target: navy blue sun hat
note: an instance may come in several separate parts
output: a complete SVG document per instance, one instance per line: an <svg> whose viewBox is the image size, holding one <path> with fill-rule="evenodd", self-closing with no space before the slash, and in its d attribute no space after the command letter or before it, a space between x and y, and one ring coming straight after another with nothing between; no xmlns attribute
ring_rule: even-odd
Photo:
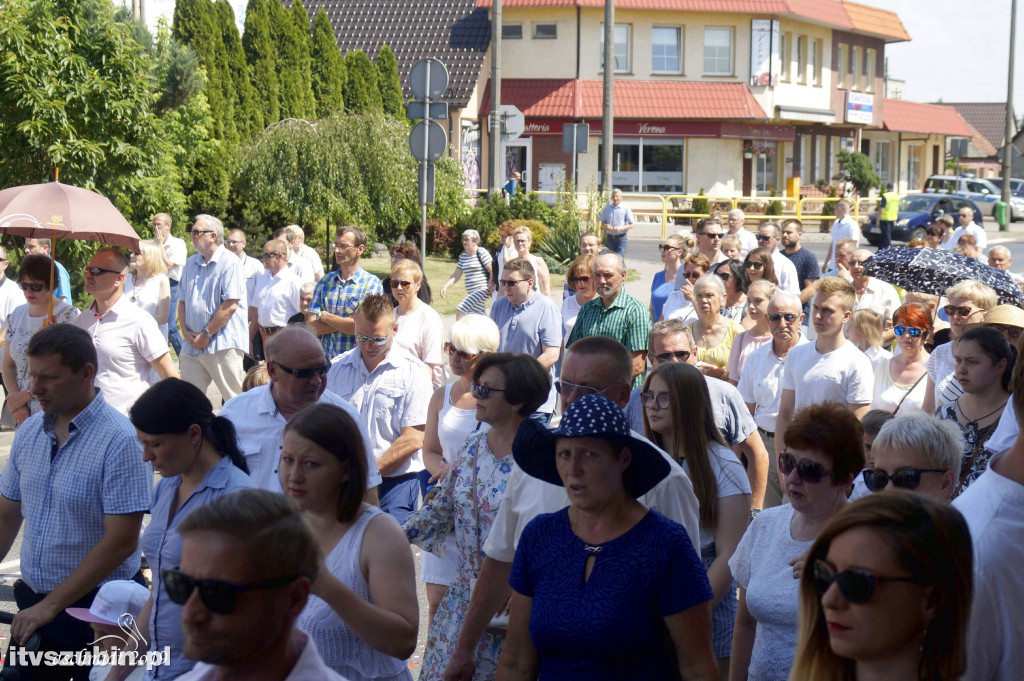
<svg viewBox="0 0 1024 681"><path fill-rule="evenodd" d="M630 451L632 460L624 475L627 492L635 498L646 494L670 473L670 463L651 442L633 436L623 410L606 396L596 393L583 396L573 402L566 410L557 429L549 429L532 419L523 420L513 442L513 455L516 462L524 472L543 481L560 486L564 485L556 467L556 440L560 438L575 438L592 437L621 445Z"/></svg>

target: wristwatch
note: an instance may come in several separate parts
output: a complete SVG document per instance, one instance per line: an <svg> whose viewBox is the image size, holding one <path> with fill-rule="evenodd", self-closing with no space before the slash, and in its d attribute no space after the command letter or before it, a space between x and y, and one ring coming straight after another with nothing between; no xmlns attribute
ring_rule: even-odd
<svg viewBox="0 0 1024 681"><path fill-rule="evenodd" d="M761 508L757 508L756 507L750 509L749 514L750 520L754 520L761 511L762 510Z"/></svg>
<svg viewBox="0 0 1024 681"><path fill-rule="evenodd" d="M209 338L212 338L213 333L207 328L209 327L204 327L201 332L201 333Z"/></svg>
<svg viewBox="0 0 1024 681"><path fill-rule="evenodd" d="M318 310L314 315L314 318L316 322L320 322L323 312L322 310Z"/></svg>

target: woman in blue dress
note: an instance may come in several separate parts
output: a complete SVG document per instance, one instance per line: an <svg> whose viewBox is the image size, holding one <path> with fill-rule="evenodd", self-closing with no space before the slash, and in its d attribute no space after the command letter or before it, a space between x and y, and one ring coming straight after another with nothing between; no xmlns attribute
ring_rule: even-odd
<svg viewBox="0 0 1024 681"><path fill-rule="evenodd" d="M214 416L212 405L203 392L191 384L176 378L170 378L157 383L140 396L129 413L143 447L143 459L151 463L161 477L155 488L150 508L151 520L141 536L140 545L152 571L154 583L153 591L139 618L139 627L151 650L160 651L170 648L170 664L157 666L146 672L146 679L171 680L190 670L194 663L183 655L182 607L171 601L160 577L161 569L177 567L180 561L182 541L177 529L182 520L194 510L218 497L236 490L252 487L244 459L237 446L234 427L226 418Z"/></svg>
<svg viewBox="0 0 1024 681"><path fill-rule="evenodd" d="M537 516L524 530L515 554L510 581L513 590L507 639L498 665L497 681L584 679L714 679L719 675L711 643L711 590L704 568L684 528L636 501L669 473L671 462L647 441L632 436L622 409L602 394L589 394L574 401L564 413L558 429L550 431L530 419L522 424L512 447L516 462L529 475L565 488L571 506L559 512Z"/></svg>

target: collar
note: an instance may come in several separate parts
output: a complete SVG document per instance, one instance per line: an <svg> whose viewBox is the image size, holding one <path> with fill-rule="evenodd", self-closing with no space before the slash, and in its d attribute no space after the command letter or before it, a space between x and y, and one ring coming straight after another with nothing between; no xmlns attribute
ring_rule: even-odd
<svg viewBox="0 0 1024 681"><path fill-rule="evenodd" d="M101 389L96 388L94 397L87 406L72 419L69 425L69 432L76 432L81 428L86 427L98 414L105 407L106 403L102 396ZM52 435L53 431L53 425L58 415L56 414L44 413L43 423L45 432Z"/></svg>
<svg viewBox="0 0 1024 681"><path fill-rule="evenodd" d="M221 243L215 250L211 256L210 260L208 261L200 255L203 261L200 265L207 266L219 262L225 255L229 255L232 257L238 257L229 251Z"/></svg>
<svg viewBox="0 0 1024 681"><path fill-rule="evenodd" d="M339 283L346 284L361 277L362 274L365 274L365 270L360 265L350 278L343 278L340 267L331 273L338 281Z"/></svg>
<svg viewBox="0 0 1024 681"><path fill-rule="evenodd" d="M524 310L528 307L535 303L539 296L539 291L538 293L535 289L528 298L520 305L516 305L509 301L510 306L513 310L520 312ZM507 300L507 296L503 297Z"/></svg>
<svg viewBox="0 0 1024 681"><path fill-rule="evenodd" d="M599 304L603 310L610 310L617 307L624 307L623 302L623 297L626 293L625 282L624 282L612 304L607 306L604 305L604 301L599 295L595 300L599 301Z"/></svg>
<svg viewBox="0 0 1024 681"><path fill-rule="evenodd" d="M88 309L95 318L101 320L110 316L110 320L116 320L122 310L118 309L122 308L126 305L131 304L128 300L129 296L122 290L121 294L112 306L102 315L96 315L96 304L95 299ZM58 307L54 306L54 312L56 313Z"/></svg>
<svg viewBox="0 0 1024 681"><path fill-rule="evenodd" d="M224 489L229 480L231 469L234 465L229 456L223 455L213 468L209 470L204 478L193 492L195 494L206 489ZM179 477L179 486L180 484L180 475Z"/></svg>

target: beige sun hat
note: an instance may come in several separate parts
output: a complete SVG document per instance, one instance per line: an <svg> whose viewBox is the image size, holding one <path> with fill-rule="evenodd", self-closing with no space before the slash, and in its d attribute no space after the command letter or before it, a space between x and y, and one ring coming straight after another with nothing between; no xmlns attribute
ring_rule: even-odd
<svg viewBox="0 0 1024 681"><path fill-rule="evenodd" d="M1002 304L989 309L986 313L982 322L980 323L969 324L964 326L964 331L983 326L996 325L1010 326L1020 328L1024 328L1024 310L1016 306L1008 304Z"/></svg>

